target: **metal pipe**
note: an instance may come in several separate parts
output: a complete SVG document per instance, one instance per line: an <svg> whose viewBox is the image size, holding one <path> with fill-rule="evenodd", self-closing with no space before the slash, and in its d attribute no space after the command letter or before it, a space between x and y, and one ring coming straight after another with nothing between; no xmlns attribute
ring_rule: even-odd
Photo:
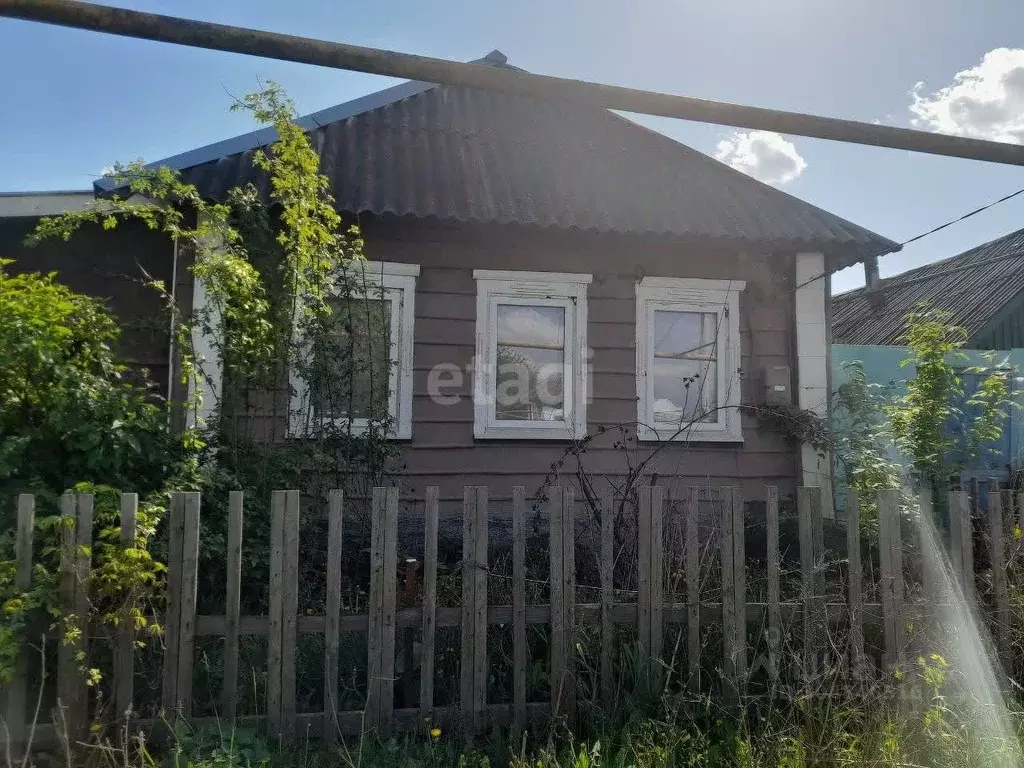
<svg viewBox="0 0 1024 768"><path fill-rule="evenodd" d="M0 16L189 46L448 85L457 85L508 92L557 101L570 101L596 107L759 130L1019 166L1024 165L1024 147L1008 144L826 117L714 101L535 74L477 64L462 63L390 51L105 6L74 0L0 0Z"/></svg>

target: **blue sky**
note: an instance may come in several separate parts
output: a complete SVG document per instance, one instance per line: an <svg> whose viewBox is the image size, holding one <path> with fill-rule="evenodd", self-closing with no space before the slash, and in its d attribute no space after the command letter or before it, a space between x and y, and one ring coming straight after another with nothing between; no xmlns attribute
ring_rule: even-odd
<svg viewBox="0 0 1024 768"><path fill-rule="evenodd" d="M319 0L134 0L121 6L460 60L471 60L499 47L516 66L542 73L832 116L909 126L915 116L923 126L1024 141L1024 76L1024 52L992 55L977 69L990 50L1024 48L1024 3L1014 0L762 0L646 0L630 3L595 0L519 0L515 2L378 0L372 3ZM232 96L256 89L261 80L274 79L285 87L305 114L393 84L384 78L0 19L0 72L4 72L0 129L0 191L84 188L114 160L153 160L252 129L248 117L227 112ZM660 119L643 119L649 125L710 154L731 140L750 170L778 178L795 175L780 188L899 241L1024 186L1024 169L790 137L791 144L737 141L731 129ZM883 276L947 256L1024 226L1023 196L882 260ZM855 287L863 273L850 269L835 278L836 289ZM922 80L918 113L912 114L912 88ZM735 152L725 158L743 164Z"/></svg>

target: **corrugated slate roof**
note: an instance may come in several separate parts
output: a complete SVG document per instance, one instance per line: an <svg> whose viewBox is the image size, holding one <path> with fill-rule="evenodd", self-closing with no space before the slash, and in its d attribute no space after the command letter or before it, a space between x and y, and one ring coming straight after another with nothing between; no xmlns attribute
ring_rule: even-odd
<svg viewBox="0 0 1024 768"><path fill-rule="evenodd" d="M907 314L923 303L952 314L952 322L966 328L970 338L981 331L1007 304L1024 291L1024 228L947 259L930 264L884 280L873 290L862 288L835 296L832 300L833 343L885 345L896 344L904 331Z"/></svg>
<svg viewBox="0 0 1024 768"><path fill-rule="evenodd" d="M351 213L427 217L448 221L510 224L731 241L765 247L823 250L830 255L832 268L844 267L868 256L899 250L894 242L760 182L670 138L604 110L470 88L409 83L303 119L321 159L321 171L330 178L339 209ZM251 164L253 149L274 139L267 129L171 159L203 194L218 200L233 186L251 181L265 190L266 180ZM483 61L495 66L507 66L502 54L494 52ZM211 152L216 159L190 163ZM224 152L230 146L243 147L240 151Z"/></svg>

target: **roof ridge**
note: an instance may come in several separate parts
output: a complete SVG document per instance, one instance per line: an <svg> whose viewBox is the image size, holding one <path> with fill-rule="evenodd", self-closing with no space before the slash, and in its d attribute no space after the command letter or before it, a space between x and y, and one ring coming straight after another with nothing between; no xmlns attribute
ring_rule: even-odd
<svg viewBox="0 0 1024 768"><path fill-rule="evenodd" d="M314 130L327 124L341 121L415 96L437 87L436 83L409 80L296 118L294 122L305 130ZM263 126L257 129L182 152L146 164L146 167L169 167L177 171L232 155L272 144L276 139L276 130L271 126ZM467 63L521 71L525 71L508 63L508 57L497 48L482 57ZM114 179L102 177L93 182L93 187L108 193L123 185Z"/></svg>

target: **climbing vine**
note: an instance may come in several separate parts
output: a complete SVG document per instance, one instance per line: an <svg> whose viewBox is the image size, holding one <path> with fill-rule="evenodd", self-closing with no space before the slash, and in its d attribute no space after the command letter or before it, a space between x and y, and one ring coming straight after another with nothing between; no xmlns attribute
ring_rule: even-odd
<svg viewBox="0 0 1024 768"><path fill-rule="evenodd" d="M23 593L13 588L12 532L0 537L0 590L6 618L0 631L0 681L8 674L34 616L43 613L71 640L83 620L113 626L127 620L154 634L163 585L163 519L170 490L202 489L204 501L201 561L223 563L227 491L246 489L247 562L243 600L264 603L270 490L299 487L315 499L336 486L354 497L383 482L394 457L388 387L390 352L383 291L366 277L360 232L344 225L308 135L294 123L294 107L274 84L232 106L275 128L277 140L252 155L255 168L268 185L242 184L212 202L170 168L148 168L140 162L115 165L110 177L115 190L88 208L41 220L28 242L70 238L85 225L112 231L131 220L164 234L191 258L191 275L205 287L206 304L183 313L162 281L148 280L170 315L187 402L167 404L194 414L183 433L169 430L167 412L147 386L123 382L124 366L111 351L117 339L117 320L97 301L72 294L51 276L33 277L69 306L66 330L57 322L57 340L42 338L32 360L44 368L55 363L46 343L64 352L53 378L63 387L87 390L103 382L113 406L73 409L68 392L59 408L51 400L37 404L33 417L7 396L0 415L16 425L0 439L0 480L8 494L33 491L56 511L59 495L69 488L95 494L89 617L62 616L57 602L60 514L39 514L32 591ZM134 542L120 541L117 492L139 492L138 536ZM12 373L17 367L5 344L0 366L0 391L19 393L37 372ZM216 403L201 403L202 383L214 368L222 370L223 386ZM21 276L0 276L4 297L22 291ZM47 445L36 449L35 420L48 428ZM35 311L56 302L55 296L32 296ZM63 471L44 473L48 449ZM101 674L81 658L82 669L93 683ZM309 397L296 398L295 381L304 380ZM11 509L5 506L5 531L14 531ZM16 340L15 321L0 327ZM316 568L316 558L303 557L301 567ZM96 464L110 453L113 469ZM28 321L40 328L45 313ZM216 571L200 566L206 580Z"/></svg>

